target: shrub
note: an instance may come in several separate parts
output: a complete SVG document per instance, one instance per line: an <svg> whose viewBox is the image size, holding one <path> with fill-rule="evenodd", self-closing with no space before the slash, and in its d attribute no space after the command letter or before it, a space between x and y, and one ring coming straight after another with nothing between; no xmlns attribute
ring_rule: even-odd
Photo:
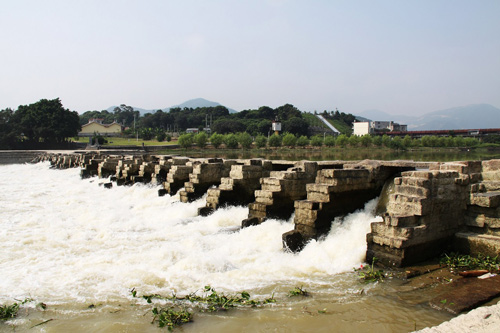
<svg viewBox="0 0 500 333"><path fill-rule="evenodd" d="M282 141L282 145L284 146L293 147L296 145L297 139L295 135L291 133L286 133L283 137Z"/></svg>
<svg viewBox="0 0 500 333"><path fill-rule="evenodd" d="M256 145L259 149L260 148L266 147L267 143L267 138L263 135L258 135L255 140Z"/></svg>
<svg viewBox="0 0 500 333"><path fill-rule="evenodd" d="M182 134L178 139L178 143L182 148L186 149L191 147L193 143L193 138L192 134L189 134L185 133L187 134Z"/></svg>
<svg viewBox="0 0 500 333"><path fill-rule="evenodd" d="M238 141L236 135L235 135L231 133L230 134L226 134L224 137L224 142L227 148L232 149L234 149L238 147Z"/></svg>
<svg viewBox="0 0 500 333"><path fill-rule="evenodd" d="M214 148L218 148L224 141L224 135L216 133L213 133L210 138L210 141Z"/></svg>
<svg viewBox="0 0 500 333"><path fill-rule="evenodd" d="M336 138L334 136L328 135L330 136L326 136L324 140L324 144L328 147L332 147L335 146Z"/></svg>
<svg viewBox="0 0 500 333"><path fill-rule="evenodd" d="M311 145L317 147L321 147L323 143L323 137L320 135L316 135L311 138Z"/></svg>
<svg viewBox="0 0 500 333"><path fill-rule="evenodd" d="M271 147L277 147L281 146L281 141L282 141L280 136L275 134L274 134L269 138L268 142Z"/></svg>
<svg viewBox="0 0 500 333"><path fill-rule="evenodd" d="M208 136L207 135L205 132L200 132L194 136L194 141L199 148L203 148L205 147L208 140Z"/></svg>
<svg viewBox="0 0 500 333"><path fill-rule="evenodd" d="M241 133L240 132L237 136L237 139L239 143L242 147L243 149L247 149L251 148L252 142L253 142L252 138L249 133L245 132Z"/></svg>
<svg viewBox="0 0 500 333"><path fill-rule="evenodd" d="M348 139L349 145L353 147L356 147L359 143L360 142L360 138L359 137L355 135L351 135Z"/></svg>
<svg viewBox="0 0 500 333"><path fill-rule="evenodd" d="M362 136L361 135L360 142L363 147L367 147L371 146L373 140L372 139L371 135L367 134L366 134Z"/></svg>
<svg viewBox="0 0 500 333"><path fill-rule="evenodd" d="M309 143L309 139L305 136L300 136L297 140L296 145L300 147L304 147L308 145Z"/></svg>
<svg viewBox="0 0 500 333"><path fill-rule="evenodd" d="M379 146L383 145L382 144L382 137L378 135L374 137L372 141L374 145Z"/></svg>
<svg viewBox="0 0 500 333"><path fill-rule="evenodd" d="M336 140L336 145L341 147L345 147L347 144L349 139L348 138L345 134L342 134L338 136Z"/></svg>
<svg viewBox="0 0 500 333"><path fill-rule="evenodd" d="M165 132L161 132L163 131L159 132L156 136L156 140L159 142L161 142L165 140L166 139L166 135Z"/></svg>

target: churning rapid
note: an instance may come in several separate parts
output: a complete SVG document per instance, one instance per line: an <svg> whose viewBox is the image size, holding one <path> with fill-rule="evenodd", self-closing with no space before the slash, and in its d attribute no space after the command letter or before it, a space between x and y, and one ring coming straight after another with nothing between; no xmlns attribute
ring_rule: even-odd
<svg viewBox="0 0 500 333"><path fill-rule="evenodd" d="M205 204L203 199L187 204L180 202L177 196L158 197L156 188L152 185L116 186L108 190L101 185L105 180L94 178L80 180L79 169L51 170L48 163L18 165L0 165L0 202L2 207L0 213L0 272L0 305L30 297L51 307L81 309L91 304L130 304L133 300L130 291L133 287L141 294L183 295L202 290L207 284L218 290L231 293L247 291L256 297L285 293L296 286L303 286L318 296L297 306L296 311L303 316L307 306L322 306L319 300L342 303L342 309L351 309L348 314L339 310L348 328L361 314L366 315L369 305L346 307L345 303L359 303L359 292L373 287L360 285L352 269L363 262L366 249L366 238L376 201L369 202L365 209L333 223L332 231L323 240L310 242L301 253L293 254L282 250L281 234L294 228L291 221L268 220L262 224L239 230L240 222L247 217L248 207L228 207L206 217L197 216L197 209ZM280 312L272 311L268 320L286 320L296 317L286 305ZM389 308L381 307L379 311L391 312L400 306L392 304ZM122 321L130 320L131 315L123 315ZM70 326L54 330L59 331L75 328ZM144 320L142 308L138 321ZM387 319L387 325L393 325L393 319ZM380 299L370 301L380 305ZM329 320L338 320L333 317L324 317Z"/></svg>
<svg viewBox="0 0 500 333"><path fill-rule="evenodd" d="M3 297L20 298L30 296L58 301L103 301L128 296L130 289L134 287L148 293L188 293L209 284L217 288L236 291L263 288L287 281L322 283L326 276L350 270L362 262L366 249L365 236L369 229L371 204L367 212L358 213L334 229L323 241L311 243L298 255L282 251L281 234L294 228L291 222L271 220L260 225L240 230L237 229L248 213L247 207L233 207L220 209L208 217L197 216L197 208L204 205L203 199L189 204L180 203L176 197L158 197L156 189L146 185L106 189L98 184L103 181L96 178L80 180L78 169L50 170L46 163L32 165L19 165L1 166L2 172L0 200L2 204L0 238L3 249L0 254L0 264L3 277L0 283L0 293Z"/></svg>

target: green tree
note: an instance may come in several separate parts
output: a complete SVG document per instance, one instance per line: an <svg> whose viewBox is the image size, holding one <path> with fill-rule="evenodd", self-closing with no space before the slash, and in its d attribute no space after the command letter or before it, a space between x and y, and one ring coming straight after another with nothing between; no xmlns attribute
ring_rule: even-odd
<svg viewBox="0 0 500 333"><path fill-rule="evenodd" d="M290 147L294 147L296 144L297 139L295 135L291 133L287 133L283 136L282 141L282 145L285 146Z"/></svg>
<svg viewBox="0 0 500 333"><path fill-rule="evenodd" d="M341 147L345 147L347 145L349 138L344 134L342 134L338 136L336 140L336 145Z"/></svg>
<svg viewBox="0 0 500 333"><path fill-rule="evenodd" d="M194 141L199 148L203 148L206 146L208 139L208 137L206 133L202 131L202 132L197 133L194 138Z"/></svg>
<svg viewBox="0 0 500 333"><path fill-rule="evenodd" d="M18 136L19 132L16 131L15 124L13 123L13 119L14 111L9 108L0 111L0 149L7 149L14 148L18 140Z"/></svg>
<svg viewBox="0 0 500 333"><path fill-rule="evenodd" d="M280 147L281 145L282 140L280 136L275 134L274 134L269 138L268 142L269 146L274 147Z"/></svg>
<svg viewBox="0 0 500 333"><path fill-rule="evenodd" d="M166 138L166 133L163 131L159 131L156 136L156 140L159 142L161 142L165 140Z"/></svg>
<svg viewBox="0 0 500 333"><path fill-rule="evenodd" d="M306 120L301 117L293 117L283 122L283 131L286 132L291 133L298 136L301 135L307 135L309 130L309 124Z"/></svg>
<svg viewBox="0 0 500 333"><path fill-rule="evenodd" d="M406 135L403 139L403 146L407 148L411 147L413 142L412 138L408 135Z"/></svg>
<svg viewBox="0 0 500 333"><path fill-rule="evenodd" d="M300 136L297 140L296 144L300 147L304 147L308 145L309 143L309 138L308 140L307 136L303 135L304 136Z"/></svg>
<svg viewBox="0 0 500 333"><path fill-rule="evenodd" d="M479 141L477 139L469 137L464 139L464 145L467 147L474 147L478 145L479 143Z"/></svg>
<svg viewBox="0 0 500 333"><path fill-rule="evenodd" d="M386 147L390 148L391 146L391 139L388 135L384 134L382 137L382 144Z"/></svg>
<svg viewBox="0 0 500 333"><path fill-rule="evenodd" d="M252 142L253 142L252 138L249 133L245 132L244 132L237 134L237 139L239 144L241 145L243 149L247 149L251 148Z"/></svg>
<svg viewBox="0 0 500 333"><path fill-rule="evenodd" d="M155 135L154 130L151 128L142 128L139 132L139 136L144 140L151 140Z"/></svg>
<svg viewBox="0 0 500 333"><path fill-rule="evenodd" d="M372 138L371 135L367 134L364 135L360 137L360 142L363 147L367 147L371 146L372 142Z"/></svg>
<svg viewBox="0 0 500 333"><path fill-rule="evenodd" d="M255 140L256 145L259 149L260 148L266 147L267 143L267 137L263 135L258 135Z"/></svg>
<svg viewBox="0 0 500 333"><path fill-rule="evenodd" d="M401 137L397 136L396 136L392 139L391 144L391 148L396 149L404 149L403 140Z"/></svg>
<svg viewBox="0 0 500 333"><path fill-rule="evenodd" d="M316 135L311 138L311 145L315 147L321 147L323 143L323 136L319 135Z"/></svg>
<svg viewBox="0 0 500 333"><path fill-rule="evenodd" d="M13 115L12 119L16 125L19 132L24 134L30 142L44 142L49 143L54 142L59 143L63 142L68 138L77 136L81 128L79 121L78 113L64 108L59 98L52 100L43 99L35 103L28 105L21 105Z"/></svg>
<svg viewBox="0 0 500 333"><path fill-rule="evenodd" d="M213 146L217 149L223 142L224 144L224 135L217 133L213 133L210 138L210 141Z"/></svg>
<svg viewBox="0 0 500 333"><path fill-rule="evenodd" d="M377 146L381 146L382 144L382 137L378 135L376 135L373 139L373 144Z"/></svg>
<svg viewBox="0 0 500 333"><path fill-rule="evenodd" d="M349 145L353 147L356 147L359 143L360 142L360 138L359 137L355 135L351 135L348 139Z"/></svg>
<svg viewBox="0 0 500 333"><path fill-rule="evenodd" d="M184 133L186 134L182 134L178 139L178 143L183 149L191 148L193 143L193 135L188 133Z"/></svg>
<svg viewBox="0 0 500 333"><path fill-rule="evenodd" d="M456 136L458 137L454 137L453 142L454 140L454 146L457 147L463 147L464 145L464 138L460 136Z"/></svg>
<svg viewBox="0 0 500 333"><path fill-rule="evenodd" d="M234 149L238 147L238 140L235 134L229 133L231 134L226 134L224 137L224 142L227 148L232 149Z"/></svg>
<svg viewBox="0 0 500 333"><path fill-rule="evenodd" d="M326 136L324 140L324 144L328 147L331 147L335 146L336 140L337 139L333 136L331 135L327 135L329 136Z"/></svg>

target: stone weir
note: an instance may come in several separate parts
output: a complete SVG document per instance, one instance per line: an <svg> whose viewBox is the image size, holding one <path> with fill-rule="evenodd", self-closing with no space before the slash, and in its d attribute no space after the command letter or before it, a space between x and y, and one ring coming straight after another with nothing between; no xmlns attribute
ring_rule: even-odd
<svg viewBox="0 0 500 333"><path fill-rule="evenodd" d="M306 184L305 188L307 196L304 200L294 201L295 215L294 219L295 229L283 234L283 244L292 251L300 251L307 242L312 239L317 239L329 232L333 220L363 207L366 202L380 195L381 190L385 183L395 175L403 171L413 169L418 166L424 166L414 162L383 162L366 160L356 163L348 162L339 167L322 169L318 170L314 183Z"/></svg>
<svg viewBox="0 0 500 333"><path fill-rule="evenodd" d="M371 231L367 236L367 262L376 256L382 264L396 266L406 266L440 255L446 248L463 253L480 253L494 257L500 255L500 160L456 162L431 165L430 170L402 172L401 176L394 179L394 191L390 196L383 222L371 223Z"/></svg>
<svg viewBox="0 0 500 333"><path fill-rule="evenodd" d="M181 202L189 202L206 195L206 205L198 210L200 215L207 215L223 205L249 205L249 217L242 222L242 227L255 226L271 218L287 219L294 215L294 229L282 235L283 247L288 250L300 251L309 240L318 239L328 233L334 220L363 207L367 201L379 196L383 188L392 188L381 214L384 221L371 223L371 231L367 236L367 263L376 257L379 263L392 266L407 266L439 255L446 250L451 250L474 254L481 253L494 256L500 254L500 160L440 163L434 162L392 161L324 161L320 162L304 161L273 161L261 159L231 159L209 158L199 159L166 155L140 155L136 156L114 155L93 152L77 154L49 154L42 156L37 160L49 160L53 168L81 167L81 177L98 176L116 181L117 186L142 182L150 182L162 185L158 195L179 193ZM104 187L113 187L111 182Z"/></svg>

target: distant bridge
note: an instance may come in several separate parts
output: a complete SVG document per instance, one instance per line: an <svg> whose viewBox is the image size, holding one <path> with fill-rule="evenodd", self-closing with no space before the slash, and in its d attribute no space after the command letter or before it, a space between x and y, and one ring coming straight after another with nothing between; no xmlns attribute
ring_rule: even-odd
<svg viewBox="0 0 500 333"><path fill-rule="evenodd" d="M420 138L424 136L456 136L467 137L480 138L489 135L500 135L500 128L494 128L492 129L467 129L445 130L437 130L415 131L410 131L402 132L404 131L382 132L376 133L376 135L387 135L393 137L398 136L403 137L407 135L413 138Z"/></svg>

